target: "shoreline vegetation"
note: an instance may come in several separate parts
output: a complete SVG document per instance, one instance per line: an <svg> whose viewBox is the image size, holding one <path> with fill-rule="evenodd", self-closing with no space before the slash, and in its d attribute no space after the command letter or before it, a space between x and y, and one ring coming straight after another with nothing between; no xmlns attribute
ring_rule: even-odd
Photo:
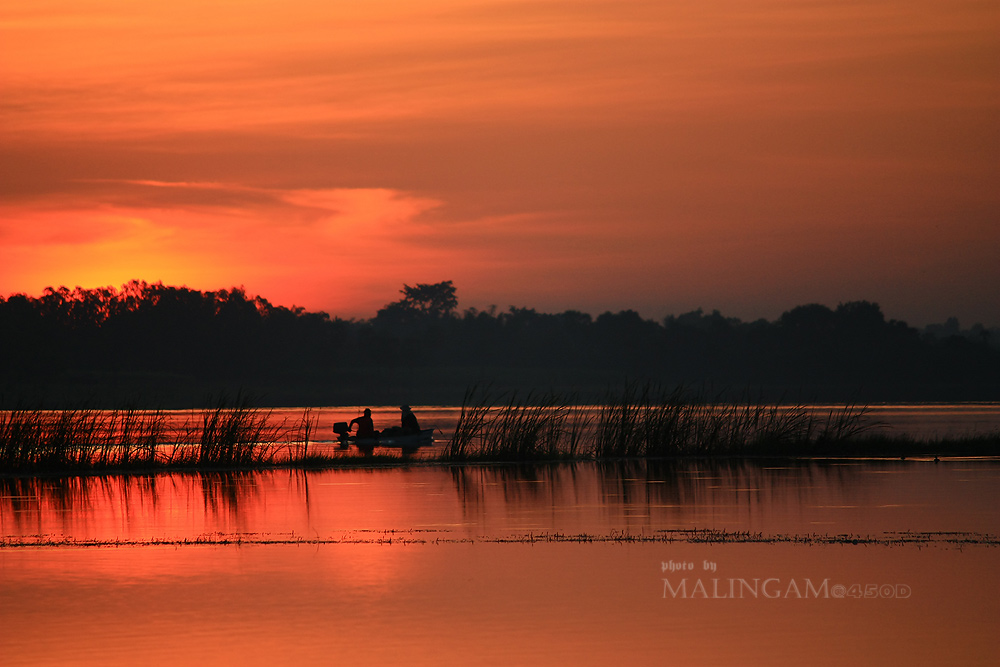
<svg viewBox="0 0 1000 667"><path fill-rule="evenodd" d="M493 393L473 387L466 391L453 435L428 457L414 458L411 452L380 453L345 451L331 454L310 446L319 424L312 408L304 408L300 418L273 423L271 409L255 407L251 396L220 397L213 406L194 413L181 425L168 430L166 411L129 408L114 410L84 409L49 410L22 408L0 412L0 476L19 476L249 470L421 464L542 463L597 460L693 458L792 459L889 458L897 459L1000 455L1000 432L945 439L926 440L883 432L882 424L869 418L867 406L847 405L817 414L804 405L772 405L748 396L738 402L691 393L680 387L668 390L648 383L629 385L594 407L557 394Z"/></svg>
<svg viewBox="0 0 1000 667"><path fill-rule="evenodd" d="M700 309L654 321L630 309L593 315L575 310L549 314L527 307L458 309L458 290L451 281L402 287L399 297L368 319L348 320L326 313L279 306L237 287L209 292L132 280L119 288L49 288L38 298L20 294L0 298L0 409L17 408L16 399L58 407L174 409L205 406L204 397L249 388L275 408L308 405L399 404L418 396L423 404L453 404L471 382L513 392L537 386L593 404L604 401L607 388L627 379L734 390L726 400L741 400L741 388L752 387L768 402L793 399L810 403L959 402L1000 400L1000 328L960 327L956 319L919 329L886 317L878 303L851 300L832 308L818 303L795 306L774 320L745 321Z"/></svg>

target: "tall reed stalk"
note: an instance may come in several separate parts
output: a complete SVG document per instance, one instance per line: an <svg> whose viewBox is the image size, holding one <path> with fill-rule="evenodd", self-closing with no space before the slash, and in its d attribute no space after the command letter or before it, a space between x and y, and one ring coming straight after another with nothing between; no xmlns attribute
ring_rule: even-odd
<svg viewBox="0 0 1000 667"><path fill-rule="evenodd" d="M316 417L314 416L311 408L305 408L302 416L289 431L288 446L288 461L303 460L308 458L308 449L310 441L316 427Z"/></svg>

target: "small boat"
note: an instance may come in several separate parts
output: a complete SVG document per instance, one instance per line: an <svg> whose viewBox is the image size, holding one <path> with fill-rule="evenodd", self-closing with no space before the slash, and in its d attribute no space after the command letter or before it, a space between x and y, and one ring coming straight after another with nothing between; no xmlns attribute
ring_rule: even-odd
<svg viewBox="0 0 1000 667"><path fill-rule="evenodd" d="M415 449L422 446L432 445L434 441L433 434L435 428L422 429L417 433L405 433L390 432L372 437L359 438L350 434L347 422L336 422L333 429L337 436L340 448L345 448L352 444L362 451L370 450L377 446L406 449Z"/></svg>

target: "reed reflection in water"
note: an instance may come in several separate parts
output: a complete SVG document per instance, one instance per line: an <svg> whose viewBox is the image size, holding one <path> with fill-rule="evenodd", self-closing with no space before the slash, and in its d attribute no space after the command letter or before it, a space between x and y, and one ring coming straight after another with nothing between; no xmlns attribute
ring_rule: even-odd
<svg viewBox="0 0 1000 667"><path fill-rule="evenodd" d="M998 549L981 543L956 549L944 540L916 546L775 543L619 540L624 535L668 538L690 528L761 532L766 535L873 534L895 531L975 531L1000 535L1000 464L984 462L887 462L870 464L762 466L748 463L694 461L561 464L550 466L440 466L355 470L0 480L0 600L0 654L5 664L248 664L303 663L409 664L613 664L626 656L631 664L992 664L997 646L993 629L1000 618ZM664 577L679 587L678 576L705 577L703 562L714 565L713 577L843 584L903 584L913 591L907 599L676 599L664 594ZM665 562L691 563L699 572L672 573L661 568ZM88 538L114 548L80 548ZM546 541L555 534L586 539Z"/></svg>
<svg viewBox="0 0 1000 667"><path fill-rule="evenodd" d="M321 538L349 531L416 530L472 538L531 531L598 534L620 531L641 534L691 528L776 532L876 532L900 530L956 530L1000 533L995 489L1000 488L1000 465L994 463L866 462L762 464L736 460L632 461L545 465L414 466L407 468L318 471L275 470L251 473L189 473L138 477L0 478L0 526L3 536L58 535L79 539L134 540L242 533L310 535Z"/></svg>
<svg viewBox="0 0 1000 667"><path fill-rule="evenodd" d="M451 470L466 519L473 523L509 528L592 531L596 525L604 530L645 531L690 528L787 532L792 531L868 532L904 529L1000 531L995 502L1000 469L995 463L934 465L926 462L795 462L765 465L737 460L663 461L634 460L564 465L541 468L529 466L470 466ZM520 526L508 521L513 516L520 517Z"/></svg>

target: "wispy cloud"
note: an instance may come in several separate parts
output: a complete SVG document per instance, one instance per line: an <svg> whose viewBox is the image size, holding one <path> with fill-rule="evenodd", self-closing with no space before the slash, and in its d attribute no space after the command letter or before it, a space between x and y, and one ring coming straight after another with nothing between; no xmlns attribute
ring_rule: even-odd
<svg viewBox="0 0 1000 667"><path fill-rule="evenodd" d="M107 284L136 277L211 286L243 282L270 297L363 315L392 297L401 282L455 279L467 299L598 309L619 304L652 313L729 304L746 316L806 298L909 300L912 318L931 317L918 303L936 281L988 301L982 286L1000 281L997 265L976 248L1000 249L994 224L1000 207L995 181L1000 74L993 3L984 1L888 0L837 2L714 0L707 2L522 0L331 3L298 1L134 3L127 0L49 1L0 8L0 240L0 278L9 289L34 290L53 282Z"/></svg>

